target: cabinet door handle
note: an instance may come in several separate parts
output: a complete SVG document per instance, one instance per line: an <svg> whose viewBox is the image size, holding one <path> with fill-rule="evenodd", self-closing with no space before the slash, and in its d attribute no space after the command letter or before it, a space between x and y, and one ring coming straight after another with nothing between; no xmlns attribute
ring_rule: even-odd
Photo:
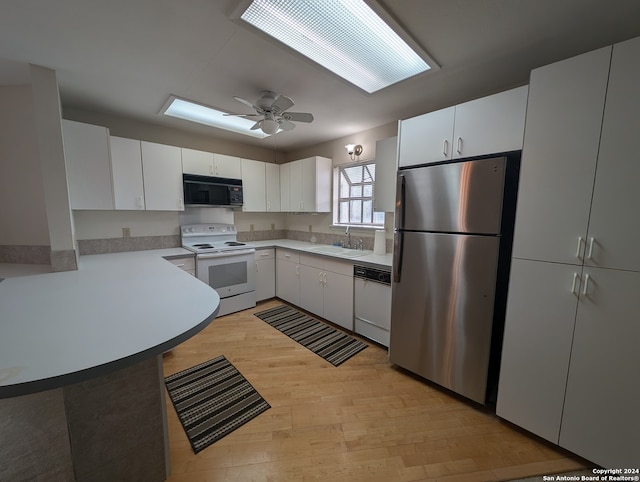
<svg viewBox="0 0 640 482"><path fill-rule="evenodd" d="M323 284L326 285L327 283L326 279L327 273L325 273L327 272L323 273Z"/></svg>
<svg viewBox="0 0 640 482"><path fill-rule="evenodd" d="M214 173L214 168L213 164L210 164L209 168L210 166L210 169L209 170L211 175L215 174Z"/></svg>
<svg viewBox="0 0 640 482"><path fill-rule="evenodd" d="M138 196L137 199L137 205L139 208L143 208L143 196Z"/></svg>
<svg viewBox="0 0 640 482"><path fill-rule="evenodd" d="M296 275L299 275L300 274L299 269L299 265L296 265L295 272Z"/></svg>
<svg viewBox="0 0 640 482"><path fill-rule="evenodd" d="M449 156L448 155L449 143L447 139L444 139L443 144L443 154L445 158Z"/></svg>
<svg viewBox="0 0 640 482"><path fill-rule="evenodd" d="M323 274L321 271L319 274L319 281L322 285L323 281Z"/></svg>
<svg viewBox="0 0 640 482"><path fill-rule="evenodd" d="M458 154L461 154L462 152L462 146L463 142L461 137L458 137L457 140L457 146L456 150Z"/></svg>
<svg viewBox="0 0 640 482"><path fill-rule="evenodd" d="M585 276L583 292L582 294L585 295L587 295L588 291L588 287L590 278L590 276L591 275L587 274Z"/></svg>
<svg viewBox="0 0 640 482"><path fill-rule="evenodd" d="M255 271L258 272L259 272L259 266L257 262L255 262Z"/></svg>
<svg viewBox="0 0 640 482"><path fill-rule="evenodd" d="M594 237L591 237L589 241L589 247L588 249L587 258L591 260L592 259L593 249L595 240Z"/></svg>
<svg viewBox="0 0 640 482"><path fill-rule="evenodd" d="M577 281L578 277L578 273L574 272L573 275L573 279L572 284L571 291L573 294L577 294L576 291Z"/></svg>
<svg viewBox="0 0 640 482"><path fill-rule="evenodd" d="M583 238L580 236L579 235L578 239L576 251L576 258L581 259L581 255L580 257L581 251L582 242Z"/></svg>
<svg viewBox="0 0 640 482"><path fill-rule="evenodd" d="M180 209L184 209L184 205L183 200L184 199L180 198L178 200L178 208Z"/></svg>

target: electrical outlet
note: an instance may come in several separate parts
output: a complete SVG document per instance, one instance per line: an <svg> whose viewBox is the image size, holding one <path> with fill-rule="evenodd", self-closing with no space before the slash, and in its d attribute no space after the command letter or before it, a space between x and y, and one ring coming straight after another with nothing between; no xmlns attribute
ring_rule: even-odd
<svg viewBox="0 0 640 482"><path fill-rule="evenodd" d="M129 227L123 227L122 230L122 236L125 237L130 237L131 235L131 231Z"/></svg>

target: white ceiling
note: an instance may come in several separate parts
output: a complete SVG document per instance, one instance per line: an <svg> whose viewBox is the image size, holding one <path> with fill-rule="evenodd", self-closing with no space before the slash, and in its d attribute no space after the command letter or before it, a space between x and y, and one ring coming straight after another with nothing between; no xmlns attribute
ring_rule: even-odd
<svg viewBox="0 0 640 482"><path fill-rule="evenodd" d="M425 73L370 95L229 17L239 2L231 0L3 0L0 4L0 85L28 82L27 62L57 70L63 108L111 114L260 146L269 142L157 115L170 93L237 113L251 113L231 96L256 100L261 90L272 90L295 99L293 111L312 112L316 120L311 124L298 124L295 130L278 134L278 150L292 150L348 135L408 117L526 83L530 69L640 35L640 0L384 0L380 3L441 66L440 70Z"/></svg>

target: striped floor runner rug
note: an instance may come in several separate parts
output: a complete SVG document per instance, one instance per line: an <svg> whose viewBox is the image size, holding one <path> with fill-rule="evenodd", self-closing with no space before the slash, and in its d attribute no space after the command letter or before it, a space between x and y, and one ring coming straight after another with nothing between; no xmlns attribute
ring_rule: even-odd
<svg viewBox="0 0 640 482"><path fill-rule="evenodd" d="M165 378L167 390L193 449L196 454L271 407L233 365L223 355Z"/></svg>
<svg viewBox="0 0 640 482"><path fill-rule="evenodd" d="M365 348L366 344L323 323L295 309L285 305L280 305L276 307L254 314L259 318L326 360L336 367Z"/></svg>

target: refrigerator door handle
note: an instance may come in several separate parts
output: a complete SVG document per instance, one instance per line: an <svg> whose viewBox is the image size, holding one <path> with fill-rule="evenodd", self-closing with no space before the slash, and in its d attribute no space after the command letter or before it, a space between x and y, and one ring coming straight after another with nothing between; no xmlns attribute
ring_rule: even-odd
<svg viewBox="0 0 640 482"><path fill-rule="evenodd" d="M399 283L401 276L401 268L403 256L403 250L404 232L396 230L394 233L393 265L393 277L395 283Z"/></svg>
<svg viewBox="0 0 640 482"><path fill-rule="evenodd" d="M405 209L406 187L406 182L404 174L399 174L397 178L396 195L397 197L394 236L393 263L393 278L396 283L400 282L402 258L403 254L403 245L404 235L403 231L405 223Z"/></svg>
<svg viewBox="0 0 640 482"><path fill-rule="evenodd" d="M396 195L396 206L395 227L395 231L404 229L405 221L405 210L406 182L404 174L399 174L397 178Z"/></svg>

